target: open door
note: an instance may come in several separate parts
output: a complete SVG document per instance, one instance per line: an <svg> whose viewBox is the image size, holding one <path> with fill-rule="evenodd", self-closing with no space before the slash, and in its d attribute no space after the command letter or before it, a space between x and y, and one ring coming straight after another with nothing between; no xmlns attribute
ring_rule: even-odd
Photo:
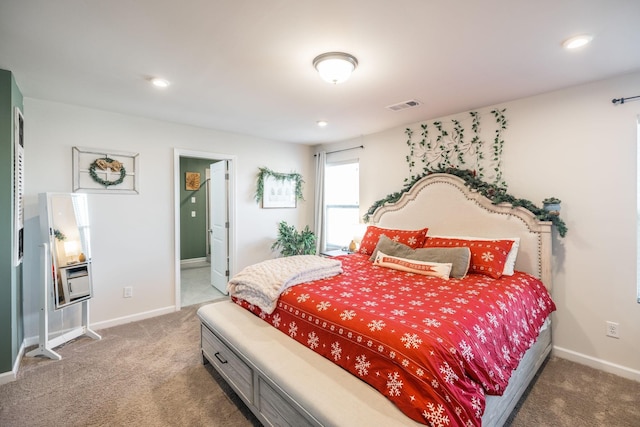
<svg viewBox="0 0 640 427"><path fill-rule="evenodd" d="M211 284L223 294L227 294L226 286L229 279L229 206L229 187L228 160L223 160L210 165L211 174L210 197L209 197L211 221L211 228L209 232L211 252Z"/></svg>

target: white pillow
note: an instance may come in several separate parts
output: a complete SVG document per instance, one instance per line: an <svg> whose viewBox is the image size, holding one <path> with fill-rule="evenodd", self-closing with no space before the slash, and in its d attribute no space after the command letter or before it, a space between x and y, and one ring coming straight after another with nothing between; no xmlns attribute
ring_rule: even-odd
<svg viewBox="0 0 640 427"><path fill-rule="evenodd" d="M520 237L496 238L477 237L469 236L453 236L431 235L427 234L427 238L431 237L444 238L458 239L465 240L483 240L487 241L492 240L508 240L513 241L513 244L506 259L502 274L505 275L510 276L514 274L515 265L520 241Z"/></svg>
<svg viewBox="0 0 640 427"><path fill-rule="evenodd" d="M419 274L427 276L436 277L448 280L449 279L452 266L452 263L441 263L421 261L410 259L390 256L378 251L374 264L375 265L389 268L407 272Z"/></svg>

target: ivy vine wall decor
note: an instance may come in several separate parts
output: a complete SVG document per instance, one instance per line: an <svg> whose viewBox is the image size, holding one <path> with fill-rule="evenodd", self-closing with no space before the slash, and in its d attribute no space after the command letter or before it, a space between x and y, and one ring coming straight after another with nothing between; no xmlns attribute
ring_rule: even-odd
<svg viewBox="0 0 640 427"><path fill-rule="evenodd" d="M508 203L515 207L520 206L530 210L539 220L552 222L562 238L568 230L565 223L559 216L559 211L552 211L540 208L528 200L515 197L507 193L507 186L502 173L502 157L505 140L504 133L508 124L505 114L506 109L495 109L490 111L493 118L491 144L487 143L481 128L481 115L476 111L468 112L470 131L465 134L465 127L462 119L452 119L448 125L439 120L421 125L420 139L416 141L413 130L408 127L405 131L409 153L406 158L409 168L410 177L404 179L405 185L400 191L390 194L374 203L362 218L366 223L377 208L389 203L395 203L419 180L431 173L446 173L455 175L463 179L466 185L488 198L495 204Z"/></svg>
<svg viewBox="0 0 640 427"><path fill-rule="evenodd" d="M262 202L262 208L285 208L296 207L297 200L303 200L302 189L303 179L299 173L281 173L275 172L265 167L259 169L255 199L257 203Z"/></svg>
<svg viewBox="0 0 640 427"><path fill-rule="evenodd" d="M441 121L435 121L421 125L420 139L414 138L414 131L408 127L405 131L409 153L405 158L409 166L410 177L405 179L405 182L413 181L420 165L418 175L447 168L467 169L474 170L479 179L485 179L500 187L506 188L502 173L502 155L504 144L504 132L507 128L508 122L504 113L507 109L493 109L490 113L495 120L484 128L481 124L482 115L475 111L468 112L468 121L463 118L451 119L449 123ZM492 131L491 144L487 143L487 128ZM465 132L470 127L469 131Z"/></svg>

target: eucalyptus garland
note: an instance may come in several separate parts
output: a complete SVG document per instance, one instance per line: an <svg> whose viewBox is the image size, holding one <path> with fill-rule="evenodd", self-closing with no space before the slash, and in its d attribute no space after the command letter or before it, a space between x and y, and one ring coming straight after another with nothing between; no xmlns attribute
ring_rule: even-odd
<svg viewBox="0 0 640 427"><path fill-rule="evenodd" d="M269 176L274 178L278 181L295 181L295 196L297 200L304 200L302 190L302 185L304 182L300 173L281 173L275 172L265 167L259 169L255 199L258 204L262 201L264 193L264 181L265 177Z"/></svg>
<svg viewBox="0 0 640 427"><path fill-rule="evenodd" d="M364 222L368 222L370 217L378 208L387 204L394 203L400 199L404 193L408 192L415 183L424 177L432 173L445 173L457 176L461 178L465 181L465 185L476 191L485 197L491 200L493 204L509 203L514 207L520 206L530 211L541 221L550 221L555 225L558 232L561 237L565 236L568 230L565 223L558 215L550 213L542 208L537 207L535 204L528 200L519 198L509 195L504 187L498 184L493 184L485 182L476 176L475 171L452 168L444 168L437 170L432 170L415 177L398 192L392 193L374 203L363 217Z"/></svg>
<svg viewBox="0 0 640 427"><path fill-rule="evenodd" d="M126 175L126 170L124 166L121 162L115 160L108 157L97 159L90 165L89 169L89 173L92 179L96 182L106 187L120 184L123 182ZM120 174L119 178L115 180L105 180L99 177L96 171L96 167L101 170L105 170L108 168L115 172L119 172Z"/></svg>

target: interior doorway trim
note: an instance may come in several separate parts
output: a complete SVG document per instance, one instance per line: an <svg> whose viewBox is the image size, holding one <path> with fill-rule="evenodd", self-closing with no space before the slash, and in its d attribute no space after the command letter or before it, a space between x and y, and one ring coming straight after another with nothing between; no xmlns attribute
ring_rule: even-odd
<svg viewBox="0 0 640 427"><path fill-rule="evenodd" d="M173 200L174 210L174 271L175 293L175 309L180 311L181 305L181 280L180 255L180 158L183 157L206 159L214 161L219 160L229 160L229 262L229 273L231 278L235 273L236 257L236 201L236 180L237 156L233 155L189 150L174 148L174 196Z"/></svg>

